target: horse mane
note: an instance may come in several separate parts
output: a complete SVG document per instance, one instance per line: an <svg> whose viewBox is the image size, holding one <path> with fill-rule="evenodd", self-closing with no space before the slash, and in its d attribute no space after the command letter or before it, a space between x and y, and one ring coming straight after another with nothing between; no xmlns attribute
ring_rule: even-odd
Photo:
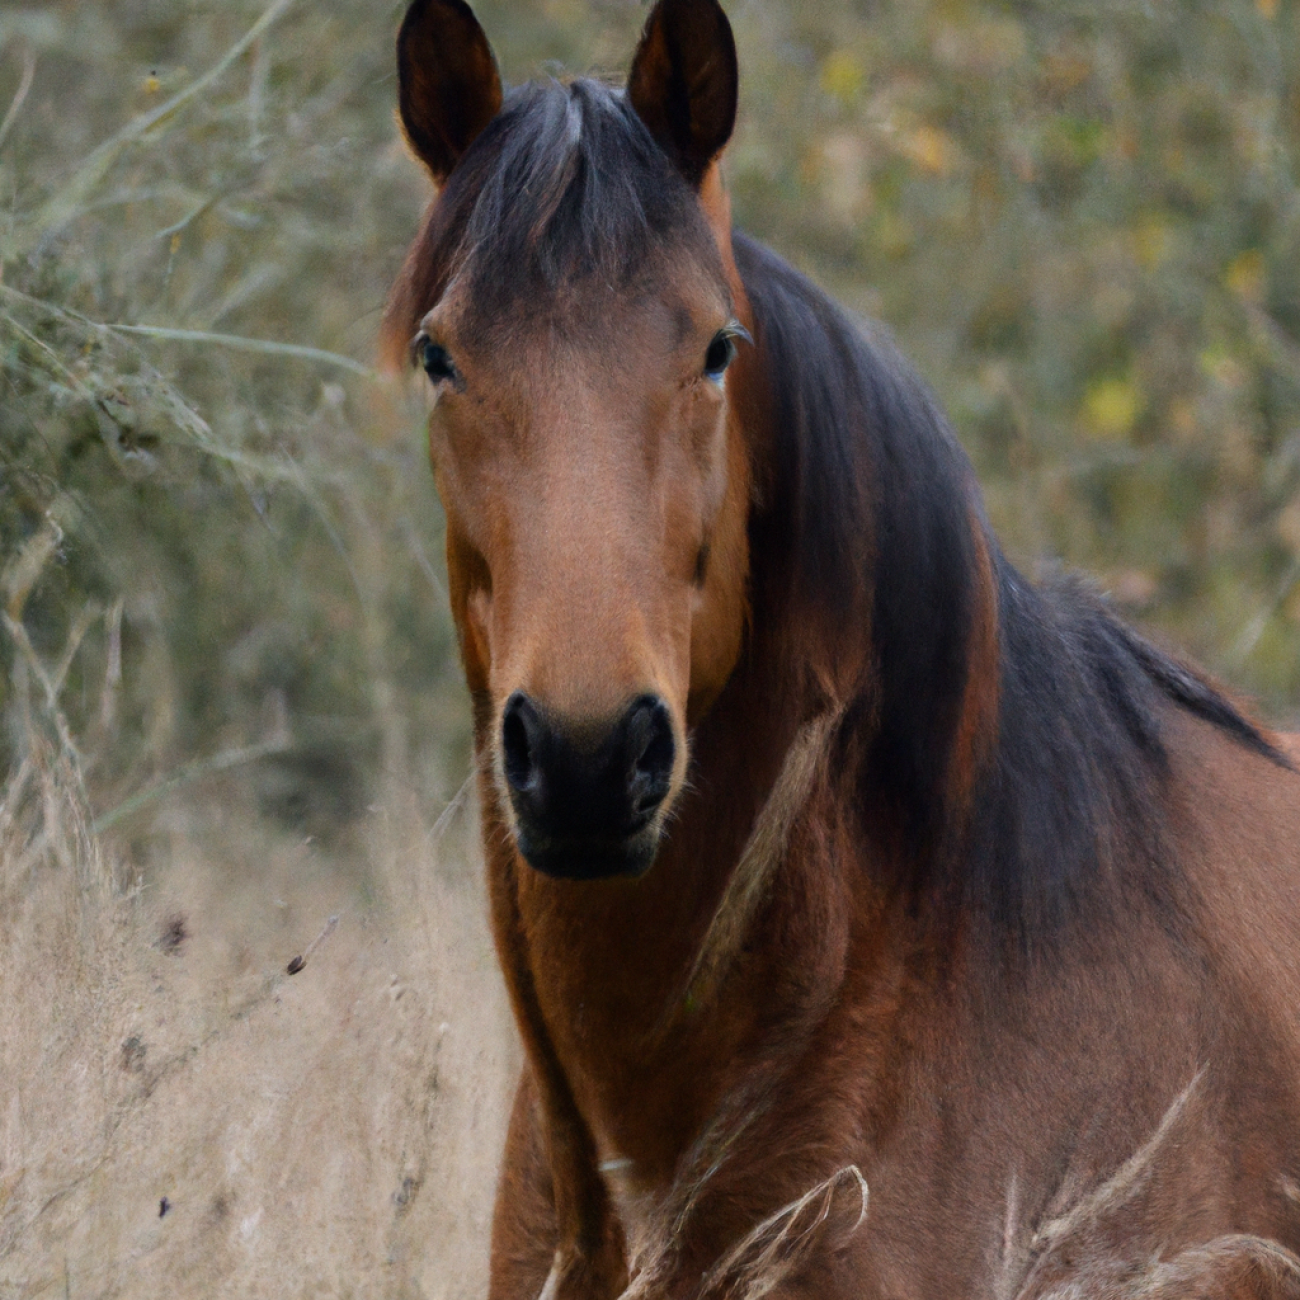
<svg viewBox="0 0 1300 1300"><path fill-rule="evenodd" d="M468 276L468 300L476 322L487 327L528 310L530 304L552 301L562 285L598 283L624 296L670 246L680 251L684 234L692 236L699 253L716 261L717 254L693 193L650 134L621 89L587 77L571 81L530 83L508 90L501 110L466 151L428 212L390 296L381 332L383 352L391 365L401 361L423 315L435 305L455 277Z"/></svg>
<svg viewBox="0 0 1300 1300"><path fill-rule="evenodd" d="M987 523L972 468L935 401L885 336L856 320L767 249L739 235L734 244L773 393L775 441L753 525L755 625L770 619L817 630L817 642L860 664L847 699L837 767L857 771L856 805L873 843L888 845L881 865L918 908L930 903L939 917L984 915L998 933L1029 946L1133 892L1169 901L1171 884L1162 878L1163 785L1169 774L1165 714L1171 704L1209 723L1252 751L1286 767L1288 761L1215 685L1122 625L1100 598L1068 578L1032 587L1002 554ZM979 700L983 747L962 740Z"/></svg>

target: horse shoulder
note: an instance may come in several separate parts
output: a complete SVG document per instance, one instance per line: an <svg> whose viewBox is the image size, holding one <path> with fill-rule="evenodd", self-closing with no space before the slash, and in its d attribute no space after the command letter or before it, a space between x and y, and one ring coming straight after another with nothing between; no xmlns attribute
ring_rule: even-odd
<svg viewBox="0 0 1300 1300"><path fill-rule="evenodd" d="M1171 738L1178 788L1171 817L1174 840L1181 847L1179 866L1191 886L1200 930L1221 983L1235 991L1256 1023L1252 1029L1282 1052L1288 1077L1300 1080L1300 918L1300 772L1252 752L1210 725L1183 717L1175 723ZM1273 737L1281 751L1300 769L1300 735ZM1300 1106L1299 1088L1292 1107ZM1300 1128L1300 1111L1292 1111Z"/></svg>
<svg viewBox="0 0 1300 1300"><path fill-rule="evenodd" d="M1300 734L1270 737L1294 768L1250 751L1213 726L1184 717L1175 721L1171 734L1174 769L1179 787L1172 816L1174 838L1185 846L1184 856L1214 914L1224 918L1239 913L1278 939L1300 948L1300 769Z"/></svg>

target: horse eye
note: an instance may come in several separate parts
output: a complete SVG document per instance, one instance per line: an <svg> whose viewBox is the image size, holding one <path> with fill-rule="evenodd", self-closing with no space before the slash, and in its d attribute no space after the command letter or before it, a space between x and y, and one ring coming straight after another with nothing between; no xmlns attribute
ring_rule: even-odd
<svg viewBox="0 0 1300 1300"><path fill-rule="evenodd" d="M417 341L418 358L429 377L436 383L456 378L457 372L446 348L434 342L425 335Z"/></svg>
<svg viewBox="0 0 1300 1300"><path fill-rule="evenodd" d="M728 328L718 332L711 341L706 352L704 367L705 376L716 382L720 380L736 355L735 338Z"/></svg>

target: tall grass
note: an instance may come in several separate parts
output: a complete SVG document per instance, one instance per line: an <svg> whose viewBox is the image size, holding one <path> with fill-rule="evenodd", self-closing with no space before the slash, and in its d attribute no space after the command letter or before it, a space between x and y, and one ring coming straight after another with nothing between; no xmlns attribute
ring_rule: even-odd
<svg viewBox="0 0 1300 1300"><path fill-rule="evenodd" d="M468 1296L482 1293L495 1155L500 1149L516 1051L483 924L481 900L458 827L431 843L419 817L390 804L368 816L350 855L323 853L308 839L267 833L237 783L209 789L206 805L174 808L151 829L166 846L166 863L124 885L130 866L86 837L84 799L71 761L39 750L4 793L7 815L30 785L45 834L8 821L1 830L0 996L0 1293L9 1296Z"/></svg>
<svg viewBox="0 0 1300 1300"><path fill-rule="evenodd" d="M4 604L0 820L0 1078L0 1285L11 1295L473 1294L484 1269L487 1217L514 1050L484 925L467 812L437 820L465 779L466 726L440 577L439 515L419 445L420 405L373 375L368 340L384 285L426 192L394 141L387 105L388 34L280 0L185 17L123 4L0 14L0 190L0 595Z"/></svg>

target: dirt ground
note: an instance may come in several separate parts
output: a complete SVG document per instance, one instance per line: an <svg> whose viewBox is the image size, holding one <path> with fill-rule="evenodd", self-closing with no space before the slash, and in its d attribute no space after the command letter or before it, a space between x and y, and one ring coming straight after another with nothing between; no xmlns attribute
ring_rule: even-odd
<svg viewBox="0 0 1300 1300"><path fill-rule="evenodd" d="M4 863L0 989L0 1074L10 1086L0 1104L0 1297L460 1297L483 1291L493 1183L518 1051L487 930L472 807L454 809L440 824L398 799L373 805L333 844L269 827L233 782L195 802L171 801L148 820L147 863L134 862L142 841L108 839L73 871L54 854L11 855Z"/></svg>

